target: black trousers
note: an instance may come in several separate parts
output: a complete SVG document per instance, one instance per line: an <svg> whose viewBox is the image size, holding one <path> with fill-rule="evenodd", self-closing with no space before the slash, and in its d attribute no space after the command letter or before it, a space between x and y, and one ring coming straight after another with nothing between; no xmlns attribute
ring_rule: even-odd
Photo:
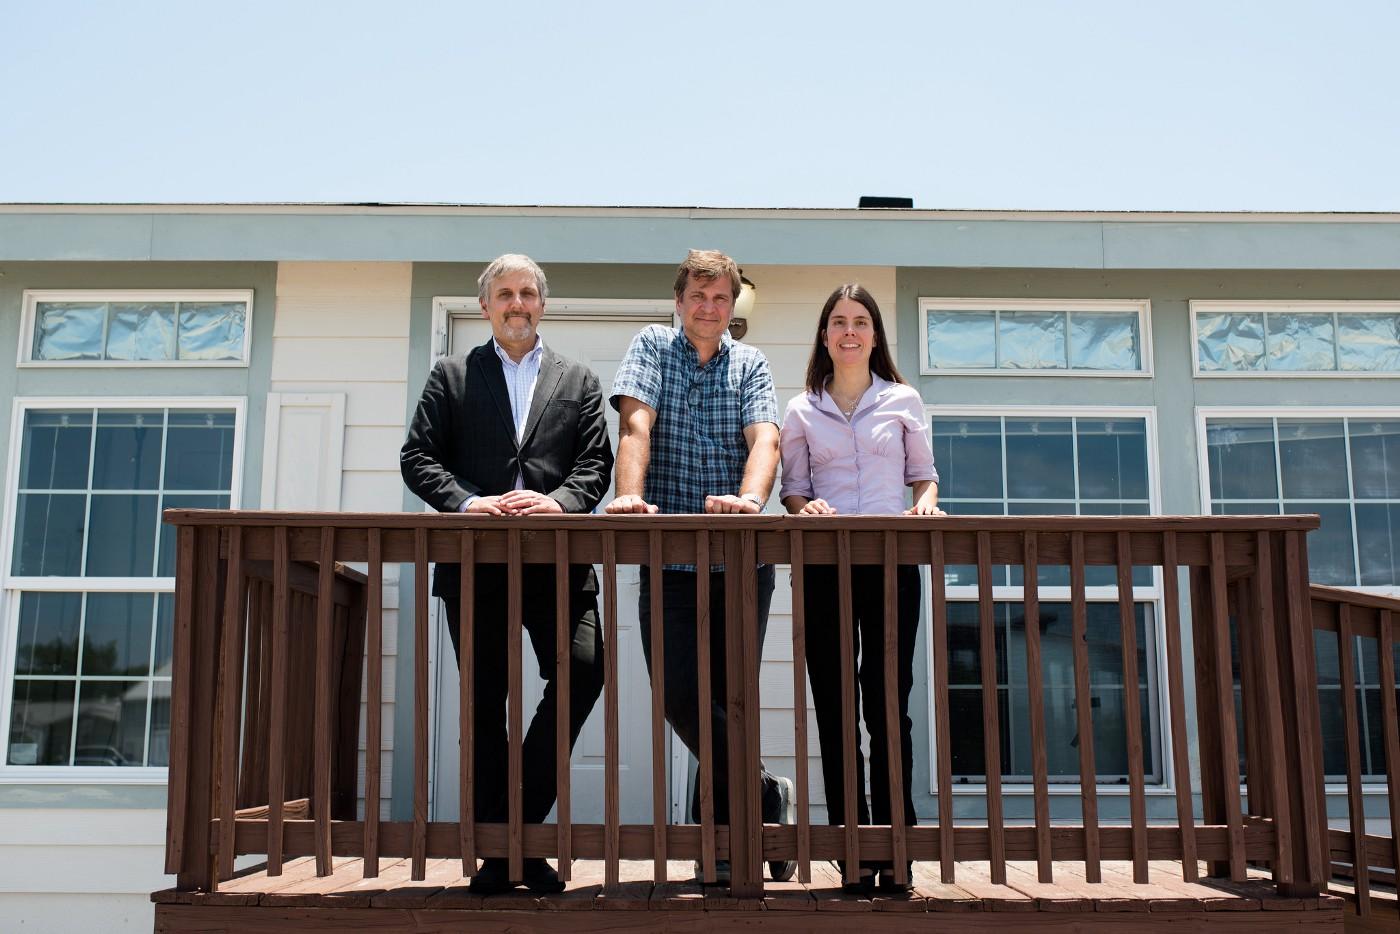
<svg viewBox="0 0 1400 934"><path fill-rule="evenodd" d="M852 567L852 659L858 659L855 683L856 717L862 716L870 741L870 774L869 807L866 798L864 756L856 742L857 812L860 823L889 824L891 813L885 699L883 567L865 565ZM804 597L807 666L818 727L829 824L844 824L845 784L842 731L840 611L837 569L833 566L810 565L805 568ZM913 679L913 659L918 625L921 589L918 571L915 566L900 566L897 571L897 688L902 761L904 819L907 826L917 822L912 800L912 722L908 711Z"/></svg>
<svg viewBox="0 0 1400 934"><path fill-rule="evenodd" d="M506 704L508 696L508 592L506 568L499 565L479 565L476 572L474 635L474 804L479 822L507 821L508 745ZM523 627L528 636L545 683L544 695L530 720L523 742L523 822L541 823L552 808L557 794L556 778L557 676L555 658L555 580L552 568L536 566L523 570ZM571 750L604 685L604 645L599 627L596 593L582 588L573 580L570 589L569 729ZM443 596L455 658L460 658L460 597L455 593Z"/></svg>
<svg viewBox="0 0 1400 934"><path fill-rule="evenodd" d="M665 668L665 717L691 753L700 758L700 725L696 605L696 572L680 570L663 570L663 633ZM711 701L709 714L713 753L714 809L716 823L728 823L728 761L726 688L725 573L712 571L710 575L710 669ZM757 614L759 651L761 656L775 581L773 565L760 565L757 571L758 595ZM639 607L640 633L649 677L652 673L650 593L652 584L648 568L641 567ZM760 765L762 786L762 813L764 822L777 822L782 803L776 779ZM700 822L698 781L691 801L691 820Z"/></svg>

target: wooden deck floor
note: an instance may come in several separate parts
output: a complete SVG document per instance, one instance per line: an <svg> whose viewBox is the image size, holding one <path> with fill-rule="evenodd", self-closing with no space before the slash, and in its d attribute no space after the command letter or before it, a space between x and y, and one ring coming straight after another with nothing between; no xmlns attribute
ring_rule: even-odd
<svg viewBox="0 0 1400 934"><path fill-rule="evenodd" d="M837 872L828 863L813 864L813 883L770 883L763 899L735 899L724 888L699 886L687 861L669 863L670 883L651 883L651 862L622 863L622 887L604 893L602 862L577 861L567 891L557 895L536 896L523 889L486 897L470 894L457 860L430 860L425 881L410 881L408 860L382 859L378 879L364 879L360 858L338 858L332 876L316 878L312 858L291 860L278 878L257 869L221 885L217 893L200 894L165 891L156 893L157 931L390 930L459 930L529 932L624 930L708 931L741 928L781 931L883 930L991 931L1011 926L1060 932L1117 930L1342 932L1343 902L1334 896L1302 900L1279 897L1264 880L1238 884L1213 879L1194 884L1182 881L1179 862L1153 862L1150 885L1133 884L1130 864L1105 862L1103 883L1087 883L1080 864L1056 863L1054 884L1038 883L1034 863L1008 863L1008 885L992 884L986 863L958 863L956 885L938 882L937 864L916 864L914 891L906 895L863 898L842 893Z"/></svg>

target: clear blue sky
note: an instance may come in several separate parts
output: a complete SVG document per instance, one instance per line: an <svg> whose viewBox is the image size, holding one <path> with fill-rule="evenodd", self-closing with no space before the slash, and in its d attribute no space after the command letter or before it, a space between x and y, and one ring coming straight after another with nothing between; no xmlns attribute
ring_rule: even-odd
<svg viewBox="0 0 1400 934"><path fill-rule="evenodd" d="M1400 210L1400 4L1393 0L1081 2L724 2L396 3L0 0L0 202L404 201L539 204L852 207L861 193L912 196L920 208L1204 210Z"/></svg>

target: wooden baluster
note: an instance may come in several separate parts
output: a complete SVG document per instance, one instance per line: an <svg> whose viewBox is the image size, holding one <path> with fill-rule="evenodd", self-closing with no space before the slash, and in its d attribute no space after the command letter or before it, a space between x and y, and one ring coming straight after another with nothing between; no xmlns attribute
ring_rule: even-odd
<svg viewBox="0 0 1400 934"><path fill-rule="evenodd" d="M554 560L556 618L555 622L556 716L556 795L558 874L562 882L571 879L571 721L570 704L571 676L572 614L570 586L571 566L569 561L568 532L561 528L554 532L555 551ZM614 651L614 647L606 646L604 651Z"/></svg>
<svg viewBox="0 0 1400 934"><path fill-rule="evenodd" d="M367 708L366 732L366 760L363 859L362 873L365 878L377 878L379 870L379 832L381 801L381 770L383 667L383 588L382 533L377 527L367 531L368 567L366 638Z"/></svg>
<svg viewBox="0 0 1400 934"><path fill-rule="evenodd" d="M839 622L842 706L842 734L844 799L843 816L846 863L845 882L856 882L859 877L859 841L857 800L863 786L863 775L858 774L855 754L860 742L857 733L853 633L851 546L849 529L842 529L837 532Z"/></svg>
<svg viewBox="0 0 1400 934"><path fill-rule="evenodd" d="M649 557L648 562L650 579L657 584L649 589L651 622L650 632L651 676L651 725L653 824L653 877L656 882L666 882L668 808L669 798L666 787L664 679L665 671L664 639L662 538L659 529L648 532Z"/></svg>
<svg viewBox="0 0 1400 934"><path fill-rule="evenodd" d="M468 528L459 534L460 579L459 584L459 633L458 650L459 686L459 845L463 876L470 877L476 874L475 833L475 763L474 759L475 675L475 532Z"/></svg>
<svg viewBox="0 0 1400 934"><path fill-rule="evenodd" d="M332 720L331 670L335 529L331 527L322 527L319 556L315 651L315 687L314 784L315 859L318 878L328 875L332 872L331 834L331 742Z"/></svg>
<svg viewBox="0 0 1400 934"><path fill-rule="evenodd" d="M286 779L285 775L288 672L288 658L290 646L289 532L287 526L277 526L274 532L273 588L274 618L271 651L271 689L269 723L269 751L268 768L269 782L268 847L268 876L280 876L282 871L284 840L284 825L283 804L286 798Z"/></svg>
<svg viewBox="0 0 1400 934"><path fill-rule="evenodd" d="M247 583L242 564L242 527L233 525L229 531L223 627L225 635L222 645L220 696L220 791L218 865L217 879L227 879L233 876L236 845L234 816L238 781L238 753L239 715L242 697L241 672L245 640L244 631Z"/></svg>
<svg viewBox="0 0 1400 934"><path fill-rule="evenodd" d="M708 530L696 531L696 584L698 692L700 749L698 774L701 829L702 868L704 882L716 882L716 856L712 719L710 577L711 558ZM654 588L662 587L662 580L654 577L650 585ZM652 626L663 624L661 620L653 618Z"/></svg>
<svg viewBox="0 0 1400 934"><path fill-rule="evenodd" d="M737 839L745 851L745 858L732 865L735 869L730 892L736 897L762 897L764 884L762 792L760 781L760 719L759 670L761 659L757 614L758 600L756 534L751 528L738 534L740 575L737 588L730 588L738 597L738 664L730 669L738 675L738 684L731 679L728 685L730 697L739 699L737 717L731 716L731 724L737 720L740 733L740 804L736 804L733 793L735 785L731 780L731 855L735 848L733 840ZM743 822L736 827L733 821L737 806L742 806ZM735 641L730 641L727 647L726 660L733 660ZM736 629L729 621L735 618L727 615L727 634L736 634ZM732 570L734 564L727 560L727 571ZM726 574L727 587L731 578Z"/></svg>
<svg viewBox="0 0 1400 934"><path fill-rule="evenodd" d="M799 882L811 883L808 738L805 615L805 561L802 531L795 529L789 533L791 571L792 635L794 675L794 742L797 816L796 845Z"/></svg>
<svg viewBox="0 0 1400 934"><path fill-rule="evenodd" d="M1071 531L1071 604L1072 644L1077 722L1086 882L1102 882L1100 861L1101 853L1098 819L1096 762L1095 758L1087 640L1087 615L1085 591L1085 564L1083 531Z"/></svg>
<svg viewBox="0 0 1400 934"><path fill-rule="evenodd" d="M1183 665L1181 637L1177 545L1176 532L1166 531L1162 540L1163 557L1162 564L1163 600L1165 618L1170 739L1172 753L1179 840L1184 880L1193 883L1199 878L1190 774L1190 765L1187 744Z"/></svg>
<svg viewBox="0 0 1400 934"><path fill-rule="evenodd" d="M1260 708L1261 678L1258 668L1259 636L1254 620L1253 596L1250 581L1242 576L1227 588L1231 599L1231 615L1236 621L1237 644L1236 655L1239 660L1240 706L1237 722L1244 751L1245 806L1243 812L1246 817L1269 817L1270 807L1264 796L1270 770L1264 752L1268 729L1267 722Z"/></svg>
<svg viewBox="0 0 1400 934"><path fill-rule="evenodd" d="M1336 604L1338 653L1347 763L1348 814L1351 827L1352 861L1358 916L1369 917L1371 913L1369 860L1367 851L1365 811L1362 793L1361 766L1361 745L1358 726L1359 722L1353 653L1356 644L1351 619L1351 605L1347 603Z"/></svg>
<svg viewBox="0 0 1400 934"><path fill-rule="evenodd" d="M413 814L411 837L411 858L410 875L412 881L423 881L426 876L427 825L428 819L428 755L429 733L428 663L429 641L429 573L427 528L419 527L414 529L415 612L414 617L414 724L413 739L414 761Z"/></svg>
<svg viewBox="0 0 1400 934"><path fill-rule="evenodd" d="M604 843L605 865L605 890L614 891L620 886L619 857L620 853L619 750L619 702L617 634L617 569L615 532L603 532L604 565L605 623L604 641L605 649L605 836ZM653 626L661 625L663 621L654 619ZM654 586L661 586L661 581L655 581Z"/></svg>
<svg viewBox="0 0 1400 934"><path fill-rule="evenodd" d="M1392 866L1400 870L1400 832L1396 826L1400 812L1400 718L1397 714L1396 693L1396 675L1394 659L1394 634L1392 612L1382 609L1378 614L1379 685L1381 693L1381 721L1386 767L1388 808L1391 824L1390 838Z"/></svg>
<svg viewBox="0 0 1400 934"><path fill-rule="evenodd" d="M1214 658L1213 670L1218 708L1216 712L1220 728L1220 751L1219 764L1228 833L1229 868L1232 880L1243 881L1248 877L1245 862L1244 834L1239 791L1238 738L1233 697L1233 680L1231 663L1224 541L1223 533L1215 532L1210 534L1210 619L1201 621L1208 626Z"/></svg>
<svg viewBox="0 0 1400 934"><path fill-rule="evenodd" d="M1128 531L1119 531L1116 537L1117 581L1125 704L1126 738L1129 778L1134 881L1143 884L1149 883L1145 783L1143 763L1144 743L1141 727L1141 709L1138 687L1136 617L1133 593L1131 539Z"/></svg>
<svg viewBox="0 0 1400 934"><path fill-rule="evenodd" d="M986 805L990 858L990 877L993 884L1006 885L1006 857L1000 759L1000 724L996 659L996 628L991 559L991 537L989 532L977 532L977 569L979 613L979 654L981 673L982 721L986 783Z"/></svg>
<svg viewBox="0 0 1400 934"><path fill-rule="evenodd" d="M1326 808L1322 769L1321 732L1309 595L1309 569L1306 540L1303 532L1286 532L1284 536L1284 565L1283 584L1286 588L1292 680L1293 720L1290 731L1296 737L1297 749L1295 775L1299 784L1297 791L1303 822L1300 838L1308 859L1307 886L1303 888L1304 879L1295 874L1292 894L1314 894L1325 889L1331 876L1330 851L1325 815Z"/></svg>
<svg viewBox="0 0 1400 934"><path fill-rule="evenodd" d="M1285 754L1286 742L1283 725L1278 650L1278 633L1283 629L1275 615L1272 537L1262 530L1255 535L1256 569L1251 606L1255 614L1253 622L1258 638L1258 670L1262 688L1262 707L1268 726L1268 742L1264 743L1268 772L1272 779L1267 785L1270 790L1270 816L1273 820L1277 857L1272 867L1275 883L1286 884L1293 882L1293 831L1290 802L1284 779L1287 767Z"/></svg>
<svg viewBox="0 0 1400 934"><path fill-rule="evenodd" d="M507 530L508 644L508 788L507 792L508 820L508 859L509 879L516 880L523 879L523 673L522 662L523 640L523 584L521 532L517 527Z"/></svg>
<svg viewBox="0 0 1400 934"><path fill-rule="evenodd" d="M955 883L955 862L956 858L952 790L947 619L945 546L943 532L930 531L930 610L934 679L933 694L937 769L939 848L941 882Z"/></svg>
<svg viewBox="0 0 1400 934"><path fill-rule="evenodd" d="M902 717L899 709L902 691L898 676L899 636L897 576L899 571L896 532L888 530L883 533L884 633L883 658L885 688L884 711L886 723L890 805L890 831L895 882L903 884L910 881L906 841L902 763Z"/></svg>
<svg viewBox="0 0 1400 934"><path fill-rule="evenodd" d="M1053 848L1050 829L1050 809L1048 787L1048 757L1044 713L1044 694L1038 586L1038 535L1034 532L1024 532L1023 537L1023 611L1026 650L1031 741L1038 881L1045 884L1053 883Z"/></svg>
<svg viewBox="0 0 1400 934"><path fill-rule="evenodd" d="M270 602L265 595L264 583L261 579L249 577L247 581L247 653L238 796L236 806L240 807L262 802L258 792L264 781L260 779L266 738L259 725L265 724L266 704L264 697L265 680L262 669Z"/></svg>

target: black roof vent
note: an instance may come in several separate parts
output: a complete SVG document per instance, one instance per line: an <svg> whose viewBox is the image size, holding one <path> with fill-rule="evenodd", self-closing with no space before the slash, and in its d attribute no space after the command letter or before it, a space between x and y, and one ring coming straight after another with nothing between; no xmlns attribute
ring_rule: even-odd
<svg viewBox="0 0 1400 934"><path fill-rule="evenodd" d="M913 199L909 197L872 196L860 196L858 205L859 209L874 208L896 208L913 209Z"/></svg>

